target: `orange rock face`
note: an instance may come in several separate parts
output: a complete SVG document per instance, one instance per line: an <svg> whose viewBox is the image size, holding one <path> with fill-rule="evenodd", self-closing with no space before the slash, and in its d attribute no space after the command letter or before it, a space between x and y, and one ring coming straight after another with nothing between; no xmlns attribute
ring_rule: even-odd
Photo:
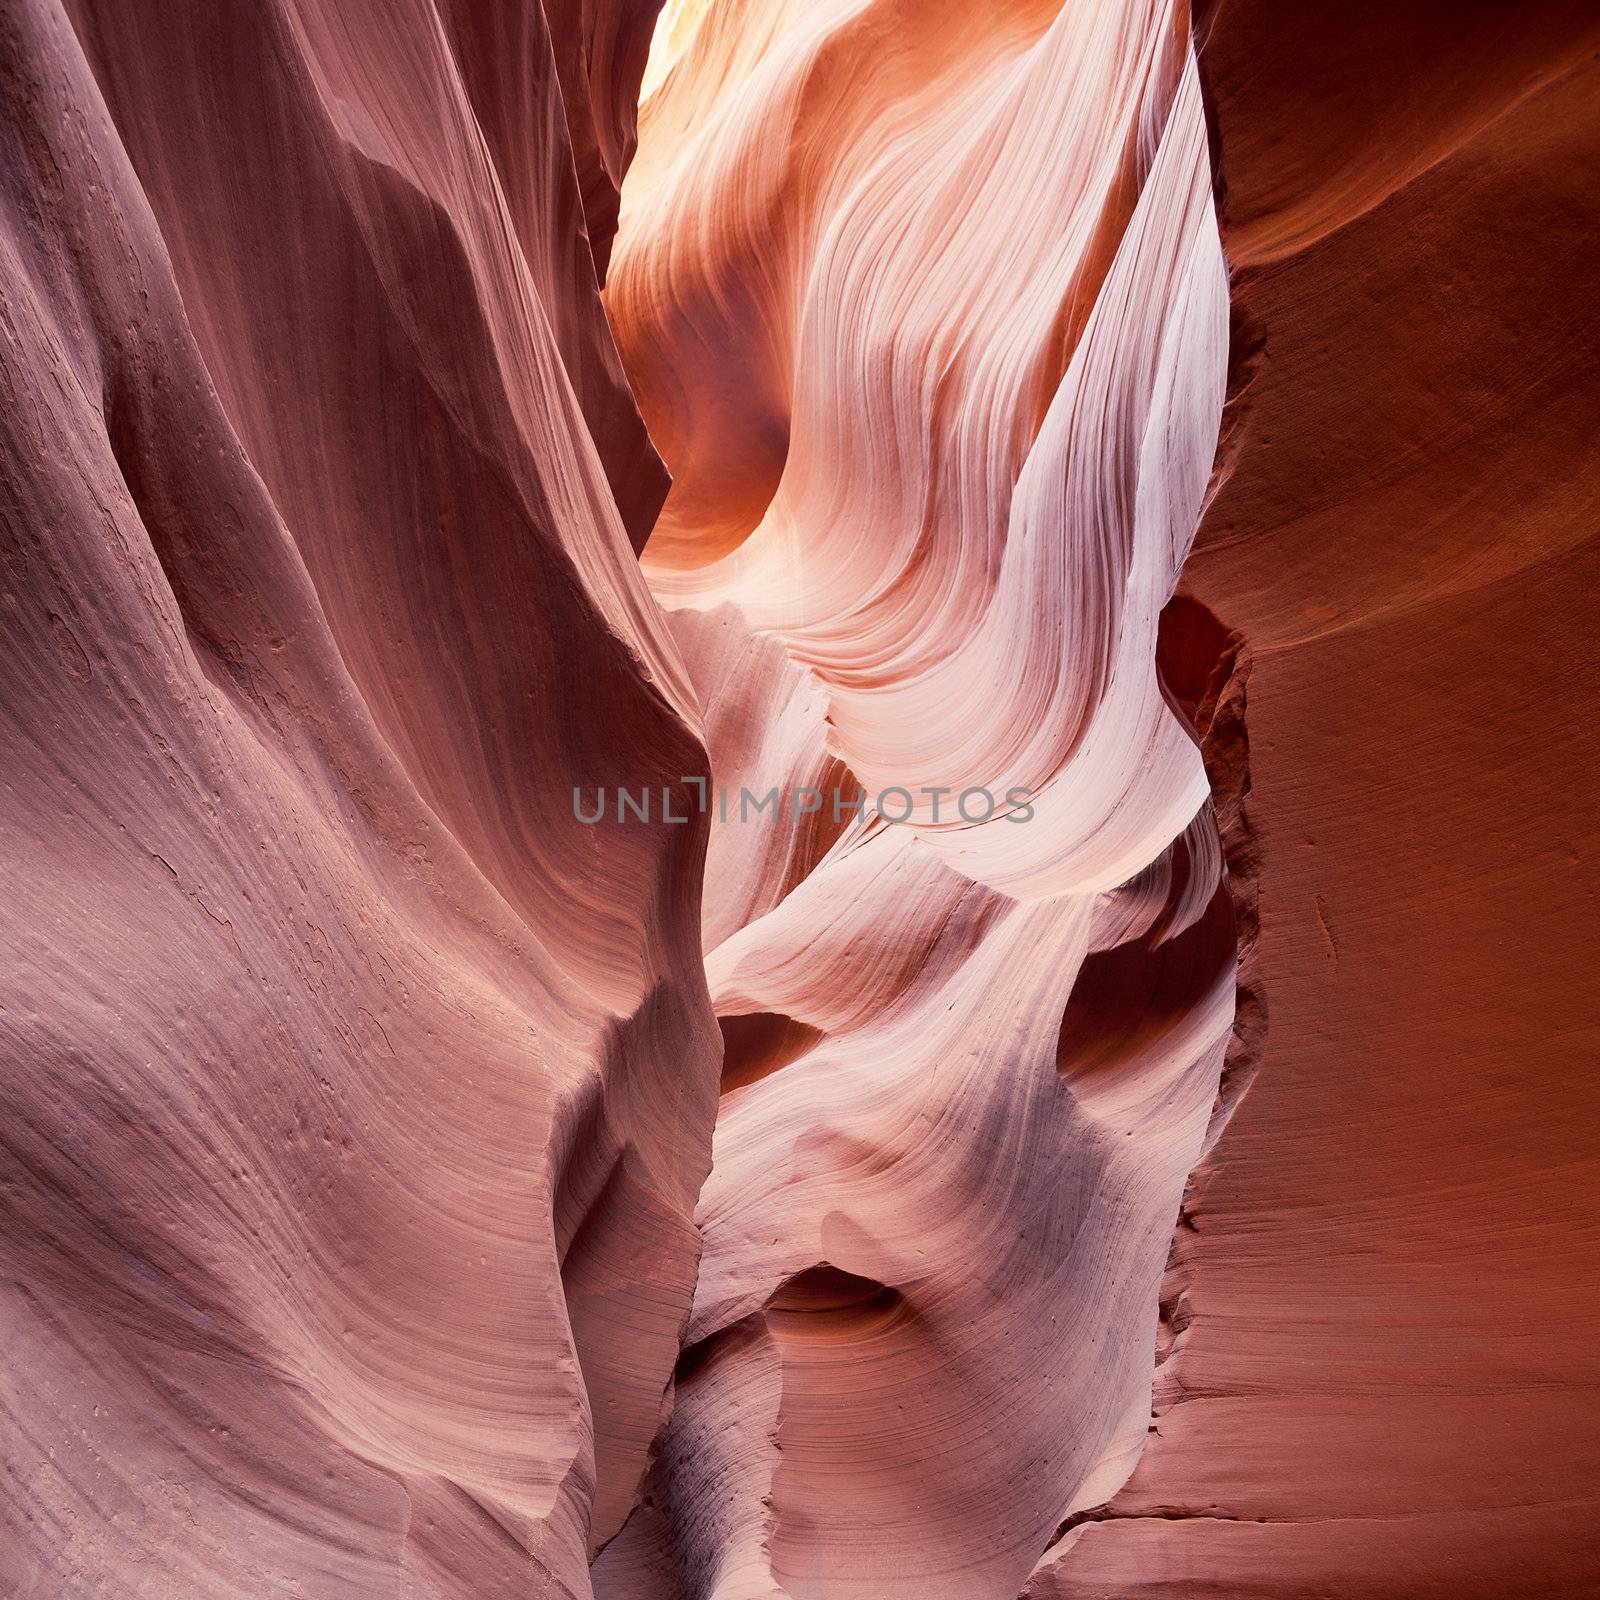
<svg viewBox="0 0 1600 1600"><path fill-rule="evenodd" d="M1325 1596L1460 1600L1592 1594L1600 1557L1590 1418L1597 1326L1585 1265L1600 1193L1600 1106L1593 1067L1596 722L1592 601L1597 570L1593 281L1600 123L1592 7L1360 5L1298 18L1254 0L1226 0L1201 22L1225 247L1233 268L1236 435L1226 475L1201 526L1184 584L1249 639L1250 811L1261 856L1257 977L1272 1012L1265 1066L1190 1197L1174 1260L1186 1331L1174 1395L1130 1482L1031 1593L1044 1597Z"/></svg>
<svg viewBox="0 0 1600 1600"><path fill-rule="evenodd" d="M0 9L0 867L0 1328L0 1596L22 1600L1086 1600L1095 1596L1494 1600L1587 1595L1600 1562L1585 1405L1597 1336L1584 1256L1599 1231L1592 1012L1596 323L1592 313L1600 36L1588 6L1367 4L1306 16L1243 0L667 0L322 0L18 0Z"/></svg>
<svg viewBox="0 0 1600 1600"><path fill-rule="evenodd" d="M1212 473L1227 376L1227 301L1198 81L1185 12L1154 4L1076 8L805 6L707 10L646 102L607 292L624 359L675 481L644 558L704 707L713 776L742 790L739 814L715 816L706 873L705 964L726 1047L713 1167L698 1210L704 1251L671 1420L640 1510L595 1566L596 1593L611 1600L679 1597L1017 1595L1068 1519L1111 1498L1147 1440L1163 1278L1186 1177L1222 1127L1254 1059L1248 1028L1232 1053L1246 861L1241 703L1246 654L1203 606L1168 610ZM778 829L751 824L743 793L823 796Z"/></svg>

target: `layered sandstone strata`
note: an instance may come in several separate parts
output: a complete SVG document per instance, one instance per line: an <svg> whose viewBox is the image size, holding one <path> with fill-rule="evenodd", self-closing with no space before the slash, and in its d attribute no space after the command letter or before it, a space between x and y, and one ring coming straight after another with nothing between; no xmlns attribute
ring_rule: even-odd
<svg viewBox="0 0 1600 1600"><path fill-rule="evenodd" d="M1597 1343L1583 1254L1597 1232L1591 966L1594 736L1596 23L1585 5L1367 4L1299 13L1247 0L671 0L657 28L653 0L8 0L0 17L0 832L0 1325L4 1331L0 1592L27 1600L489 1600L982 1600L1229 1596L1458 1600L1584 1596L1600 1561L1585 1408ZM594 793L652 797L650 812L583 812Z"/></svg>

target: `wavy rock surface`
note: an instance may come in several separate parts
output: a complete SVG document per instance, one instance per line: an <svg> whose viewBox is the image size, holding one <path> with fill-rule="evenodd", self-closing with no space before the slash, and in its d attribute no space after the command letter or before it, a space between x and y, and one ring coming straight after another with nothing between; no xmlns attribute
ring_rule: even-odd
<svg viewBox="0 0 1600 1600"><path fill-rule="evenodd" d="M659 1423L696 1270L692 1209L707 1166L718 1045L696 944L704 826L618 834L601 848L571 814L571 785L705 773L692 691L633 555L664 484L618 369L584 238L554 63L539 6L108 4L19 0L0 19L5 316L0 326L5 808L3 1307L6 1462L0 1592L28 1600L287 1594L383 1597L588 1595L587 1551L623 1522Z"/></svg>
<svg viewBox="0 0 1600 1600"><path fill-rule="evenodd" d="M1592 1031L1594 688L1597 52L1592 7L1360 1L1333 14L1242 0L1175 0L668 0L453 0L3 0L0 21L0 856L11 900L0 922L0 1594L20 1600L543 1600L1486 1599L1588 1595L1600 1563L1586 1411L1600 1336L1583 1266L1599 1230ZM1273 1066L1240 1109L1265 1033L1273 1001Z"/></svg>
<svg viewBox="0 0 1600 1600"><path fill-rule="evenodd" d="M706 883L706 966L727 1049L712 1171L699 1206L705 1253L672 1416L643 1506L595 1566L605 1600L1016 1595L1064 1518L1105 1501L1125 1479L1148 1433L1162 1276L1186 1178L1222 1121L1219 1090L1235 1015L1237 927L1197 724L1210 727L1229 678L1216 625L1161 628L1212 471L1227 369L1227 305L1199 89L1182 10L1159 4L995 9L841 4L711 7L664 29L675 56L645 107L607 294L625 361L675 481L644 557L704 706L713 775L734 809L714 820ZM742 796L778 788L792 814L782 827L749 815ZM810 818L789 796L796 787L824 792Z"/></svg>
<svg viewBox="0 0 1600 1600"><path fill-rule="evenodd" d="M1185 1329L1175 1392L1132 1480L1029 1591L1038 1600L1200 1596L1447 1600L1590 1596L1600 1565L1592 1418L1600 1330L1588 1263L1600 1226L1600 1104L1594 1067L1595 778L1600 766L1592 599L1600 576L1594 240L1600 232L1600 43L1593 6L1365 4L1295 14L1257 0L1225 0L1208 15L1200 65L1215 119L1223 239L1234 268L1239 426L1228 476L1203 522L1185 582L1251 639L1251 775L1262 862L1258 973L1273 1010L1269 1060L1196 1190L1175 1262Z"/></svg>

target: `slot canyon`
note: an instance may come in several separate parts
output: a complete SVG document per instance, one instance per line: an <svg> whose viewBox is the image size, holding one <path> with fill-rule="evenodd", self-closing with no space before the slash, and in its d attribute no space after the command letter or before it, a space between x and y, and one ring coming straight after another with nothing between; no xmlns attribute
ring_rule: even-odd
<svg viewBox="0 0 1600 1600"><path fill-rule="evenodd" d="M1392 0L1289 9L1260 0L378 0L0 0L0 860L8 890L0 931L0 1600L1578 1600L1600 1594L1594 1403L1599 1378L1600 1108L1594 969L1600 521L1600 14L1576 0Z"/></svg>

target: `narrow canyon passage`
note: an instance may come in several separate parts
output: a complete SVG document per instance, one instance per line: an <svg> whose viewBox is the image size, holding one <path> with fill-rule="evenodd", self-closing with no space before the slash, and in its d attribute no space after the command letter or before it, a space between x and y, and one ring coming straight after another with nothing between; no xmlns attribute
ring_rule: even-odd
<svg viewBox="0 0 1600 1600"><path fill-rule="evenodd" d="M1193 602L1167 613L1212 474L1228 372L1227 293L1186 7L1160 4L885 7L848 3L670 9L659 26L605 294L625 367L674 482L642 559L699 697L715 797L702 912L707 972L727 1051L711 1173L698 1208L704 1251L671 1422L642 1504L593 1569L601 1600L955 1596L1008 1600L1068 1558L1072 1516L1106 1502L1131 1472L1151 1424L1153 1366L1175 1337L1158 1312L1181 1193L1252 1064L1234 1036L1238 927L1218 811L1240 833L1243 661L1237 643ZM750 807L776 790L780 815Z"/></svg>
<svg viewBox="0 0 1600 1600"><path fill-rule="evenodd" d="M349 0L345 0L0 0L0 1600L1592 1600L1596 1584L1600 1073L1594 1072L1600 323L1600 16L1590 0L1357 0L1333 9L1244 0Z"/></svg>

